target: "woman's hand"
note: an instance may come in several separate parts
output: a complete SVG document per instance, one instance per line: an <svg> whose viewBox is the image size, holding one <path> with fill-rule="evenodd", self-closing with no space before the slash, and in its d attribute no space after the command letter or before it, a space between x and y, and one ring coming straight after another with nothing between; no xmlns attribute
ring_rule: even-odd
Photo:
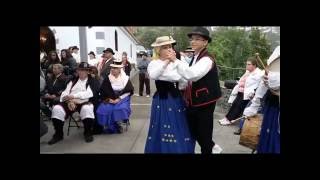
<svg viewBox="0 0 320 180"><path fill-rule="evenodd" d="M113 104L117 104L120 100L120 98L116 98L118 99L109 99L109 103Z"/></svg>
<svg viewBox="0 0 320 180"><path fill-rule="evenodd" d="M169 51L168 55L168 59L172 62L174 62L176 59L176 55L175 51Z"/></svg>
<svg viewBox="0 0 320 180"><path fill-rule="evenodd" d="M116 103L120 102L120 98L118 98L114 100L114 104L118 104Z"/></svg>

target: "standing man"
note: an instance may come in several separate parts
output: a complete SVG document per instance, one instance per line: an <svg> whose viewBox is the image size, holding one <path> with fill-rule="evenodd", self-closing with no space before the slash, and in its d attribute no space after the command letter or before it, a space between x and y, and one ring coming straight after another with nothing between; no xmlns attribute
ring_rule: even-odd
<svg viewBox="0 0 320 180"><path fill-rule="evenodd" d="M147 58L147 54L145 53L143 53L142 56L142 60L138 63L139 75L139 96L143 96L144 83L146 86L146 97L150 97L150 81L149 76L147 72L147 68L150 62Z"/></svg>
<svg viewBox="0 0 320 180"><path fill-rule="evenodd" d="M105 57L101 63L102 63L100 68L102 69L99 70L100 74L101 82L103 82L103 79L107 78L107 77L109 74L111 69L110 64L113 64L113 61L116 59L112 56L115 54L111 48L107 48L107 49L103 51L104 55L104 57Z"/></svg>
<svg viewBox="0 0 320 180"><path fill-rule="evenodd" d="M195 27L191 33L188 33L192 48L195 52L193 57L189 65L183 61L177 60L175 53L172 53L169 58L175 63L177 64L178 73L180 74L189 81L184 94L187 104L187 115L189 127L192 135L200 145L202 154L220 153L222 151L221 147L212 140L213 126L213 116L216 102L221 96L219 81L215 59L208 53L207 46L211 41L211 38L207 29L202 27Z"/></svg>

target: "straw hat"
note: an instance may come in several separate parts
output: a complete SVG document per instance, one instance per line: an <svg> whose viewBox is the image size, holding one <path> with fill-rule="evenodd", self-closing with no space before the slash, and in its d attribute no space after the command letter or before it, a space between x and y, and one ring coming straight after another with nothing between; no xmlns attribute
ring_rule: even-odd
<svg viewBox="0 0 320 180"><path fill-rule="evenodd" d="M162 37L158 37L155 42L150 45L153 47L157 47L169 44L172 44L176 42L171 36L160 36Z"/></svg>
<svg viewBox="0 0 320 180"><path fill-rule="evenodd" d="M112 67L122 68L123 67L122 62L122 60L120 59L115 59L112 64L109 65Z"/></svg>

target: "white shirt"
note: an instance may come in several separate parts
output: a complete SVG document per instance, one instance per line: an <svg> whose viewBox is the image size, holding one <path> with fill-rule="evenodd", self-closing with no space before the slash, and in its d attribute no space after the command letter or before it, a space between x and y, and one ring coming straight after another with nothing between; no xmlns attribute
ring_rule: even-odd
<svg viewBox="0 0 320 180"><path fill-rule="evenodd" d="M196 62L198 55L196 55L192 64L193 65L189 67L189 65L183 61L176 60L174 63L174 64L178 63L177 64L178 73L184 77L186 79L190 81L196 82L197 81L206 75L210 70L212 66L213 62L209 57L203 57Z"/></svg>
<svg viewBox="0 0 320 180"><path fill-rule="evenodd" d="M159 59L155 60L153 60L149 63L147 71L151 79L156 80L160 80L172 82L179 82L179 89L184 89L187 84L187 80L186 80L178 73L177 68L177 63L169 63L165 68L166 62ZM176 60L179 61L181 60Z"/></svg>
<svg viewBox="0 0 320 180"><path fill-rule="evenodd" d="M87 77L85 80L83 80L79 79L75 85L74 85L72 89L71 88L72 84L72 81L68 83L67 87L62 93L60 98L60 102L63 102L63 97L69 95L73 95L75 98L77 103L82 104L80 103L88 102L89 100L89 98L93 97L93 93L89 85L87 89L86 87L86 83L88 79ZM70 90L70 88L71 89L71 93Z"/></svg>
<svg viewBox="0 0 320 180"><path fill-rule="evenodd" d="M97 59L88 59L88 64L90 64L92 66L96 66L97 67L99 60Z"/></svg>
<svg viewBox="0 0 320 180"><path fill-rule="evenodd" d="M81 62L80 58L80 54L78 53L79 54L72 53L72 55L75 59L77 63L80 63Z"/></svg>

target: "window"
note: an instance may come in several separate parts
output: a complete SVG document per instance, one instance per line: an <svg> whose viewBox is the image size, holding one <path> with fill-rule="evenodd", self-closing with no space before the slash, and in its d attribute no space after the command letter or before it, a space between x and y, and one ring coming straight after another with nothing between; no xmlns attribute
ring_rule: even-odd
<svg viewBox="0 0 320 180"><path fill-rule="evenodd" d="M104 49L105 51L104 47L96 47L96 53L99 54L103 54Z"/></svg>
<svg viewBox="0 0 320 180"><path fill-rule="evenodd" d="M117 31L115 31L115 50L118 51L118 40Z"/></svg>
<svg viewBox="0 0 320 180"><path fill-rule="evenodd" d="M105 39L105 35L104 32L96 32L96 39Z"/></svg>

